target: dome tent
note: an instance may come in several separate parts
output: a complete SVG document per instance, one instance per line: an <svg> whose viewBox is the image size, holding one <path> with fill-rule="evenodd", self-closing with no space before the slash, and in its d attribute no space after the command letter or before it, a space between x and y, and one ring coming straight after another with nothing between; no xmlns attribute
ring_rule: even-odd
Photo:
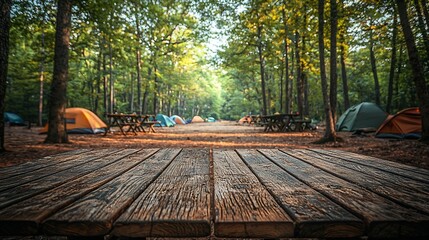
<svg viewBox="0 0 429 240"><path fill-rule="evenodd" d="M177 124L186 124L186 123L180 116L174 115L169 118Z"/></svg>
<svg viewBox="0 0 429 240"><path fill-rule="evenodd" d="M15 125L24 126L25 124L24 120L18 115L14 113L8 112L4 112L4 122L10 124L11 126Z"/></svg>
<svg viewBox="0 0 429 240"><path fill-rule="evenodd" d="M419 108L415 107L416 108L408 108L401 111L394 115L389 116L376 132L375 136L379 138L394 138L401 139L408 138L417 139L421 137L422 127L421 112L420 114Z"/></svg>
<svg viewBox="0 0 429 240"><path fill-rule="evenodd" d="M107 125L95 114L89 110L84 108L67 108L65 111L65 116L67 133L86 133L92 134L103 133L107 130ZM40 133L47 133L48 129L48 124L46 124L45 127L40 130Z"/></svg>
<svg viewBox="0 0 429 240"><path fill-rule="evenodd" d="M199 123L204 122L204 119L199 116L194 116L191 122L194 123Z"/></svg>
<svg viewBox="0 0 429 240"><path fill-rule="evenodd" d="M376 131L386 118L388 114L384 111L377 105L373 103L365 102L361 103L353 106L346 110L340 117L337 122L335 127L337 131L355 131L361 129L371 129Z"/></svg>
<svg viewBox="0 0 429 240"><path fill-rule="evenodd" d="M154 126L170 127L174 127L176 123L167 116L162 114L157 114L156 116L156 120L160 122L161 123L159 123Z"/></svg>

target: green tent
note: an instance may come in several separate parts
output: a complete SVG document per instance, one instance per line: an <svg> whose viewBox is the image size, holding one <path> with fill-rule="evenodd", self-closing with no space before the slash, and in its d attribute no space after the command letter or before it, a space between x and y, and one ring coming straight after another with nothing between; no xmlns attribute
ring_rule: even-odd
<svg viewBox="0 0 429 240"><path fill-rule="evenodd" d="M384 111L377 105L373 103L365 102L353 106L348 109L341 115L336 124L336 131L355 131L361 129L371 130L376 131L386 118L388 114Z"/></svg>

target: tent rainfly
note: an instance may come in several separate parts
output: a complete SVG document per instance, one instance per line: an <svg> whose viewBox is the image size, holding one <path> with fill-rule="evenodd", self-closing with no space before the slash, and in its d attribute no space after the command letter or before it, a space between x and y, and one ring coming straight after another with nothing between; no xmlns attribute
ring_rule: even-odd
<svg viewBox="0 0 429 240"><path fill-rule="evenodd" d="M375 136L379 138L393 138L402 139L406 138L417 139L421 137L422 127L421 112L420 114L419 108L415 107L416 108L408 108L401 111L394 115L389 116L376 132Z"/></svg>
<svg viewBox="0 0 429 240"><path fill-rule="evenodd" d="M348 109L341 115L336 124L336 131L354 131L363 129L376 131L386 118L388 114L384 111L377 105L373 103L365 102L361 103L353 106Z"/></svg>
<svg viewBox="0 0 429 240"><path fill-rule="evenodd" d="M174 115L169 118L177 124L186 124L186 123L180 116Z"/></svg>
<svg viewBox="0 0 429 240"><path fill-rule="evenodd" d="M194 116L191 122L194 123L200 123L204 122L204 119L199 116Z"/></svg>
<svg viewBox="0 0 429 240"><path fill-rule="evenodd" d="M107 125L95 114L89 110L84 108L67 108L65 111L65 117L67 133L87 133L92 134L103 133L107 130ZM40 133L48 133L48 124L46 124L44 128L40 130Z"/></svg>
<svg viewBox="0 0 429 240"><path fill-rule="evenodd" d="M160 127L158 126L167 127L174 127L176 123L167 116L162 114L157 114L156 116L156 120L160 122L161 123L159 123L154 126Z"/></svg>
<svg viewBox="0 0 429 240"><path fill-rule="evenodd" d="M11 126L16 125L22 126L26 124L25 123L23 119L18 115L14 113L8 112L4 112L4 122L10 124Z"/></svg>

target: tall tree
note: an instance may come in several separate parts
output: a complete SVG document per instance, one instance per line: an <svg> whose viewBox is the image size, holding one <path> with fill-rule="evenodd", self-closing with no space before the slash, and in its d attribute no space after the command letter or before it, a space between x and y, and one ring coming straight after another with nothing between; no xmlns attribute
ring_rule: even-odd
<svg viewBox="0 0 429 240"><path fill-rule="evenodd" d="M347 28L347 21L348 21L345 16L345 10L346 12L343 0L341 1L340 1L342 12L341 23L339 31L340 51L341 76L342 81L343 93L343 99L344 109L348 109L350 106L349 91L349 87L347 75L347 70L346 63L348 48L346 40Z"/></svg>
<svg viewBox="0 0 429 240"><path fill-rule="evenodd" d="M371 18L371 22L369 32L369 45L370 57L371 69L373 76L374 82L375 98L375 102L378 106L379 105L381 104L380 95L380 86L379 82L377 69L376 62L375 54L374 49L374 32L372 28L373 24Z"/></svg>
<svg viewBox="0 0 429 240"><path fill-rule="evenodd" d="M417 94L419 101L419 105L422 117L422 134L421 141L424 142L429 143L429 88L427 83L425 77L423 66L419 56L413 32L412 31L407 13L407 5L404 0L396 0L397 8L403 32L405 39L408 52L409 60L412 69L413 79L416 89Z"/></svg>
<svg viewBox="0 0 429 240"><path fill-rule="evenodd" d="M49 106L48 121L49 125L47 137L45 140L46 143L68 143L68 137L65 126L65 121L64 117L67 100L66 95L67 90L68 72L69 50L71 24L72 0L59 0L58 2L56 22L55 47L54 61L53 80L51 86L49 101Z"/></svg>
<svg viewBox="0 0 429 240"><path fill-rule="evenodd" d="M12 4L12 0L2 0L0 3L0 117L0 152L4 152L6 150L4 145L5 141L5 135L4 133L5 129L5 125L3 116L5 108L6 85L8 65L9 45L10 18L10 13Z"/></svg>
<svg viewBox="0 0 429 240"><path fill-rule="evenodd" d="M335 122L336 118L337 94L337 78L338 80L337 71L337 45L338 19L337 0L330 0L330 25L331 29L330 34L330 102L332 114L333 121Z"/></svg>
<svg viewBox="0 0 429 240"><path fill-rule="evenodd" d="M326 127L324 135L322 139L317 142L322 143L329 141L336 141L336 137L337 138L334 126L334 121L332 115L328 91L328 85L326 76L325 61L325 57L324 50L325 52L324 39L324 14L325 0L318 0L318 40L319 52L320 72L322 91L324 107L326 122Z"/></svg>
<svg viewBox="0 0 429 240"><path fill-rule="evenodd" d="M393 6L394 10L393 18L392 33L392 39L391 46L392 44L391 57L391 63L388 82L388 90L387 99L386 110L389 114L390 110L391 112L393 93L393 87L395 76L396 61L397 57L396 55L397 51L397 35L398 31L397 24L397 11L395 6Z"/></svg>

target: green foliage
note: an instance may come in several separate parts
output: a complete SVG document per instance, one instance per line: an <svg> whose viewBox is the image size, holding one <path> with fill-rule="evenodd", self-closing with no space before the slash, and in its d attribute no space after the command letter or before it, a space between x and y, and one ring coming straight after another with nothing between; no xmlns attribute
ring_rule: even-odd
<svg viewBox="0 0 429 240"><path fill-rule="evenodd" d="M101 115L107 112L103 103L105 96L107 103L113 93L114 107L118 112L139 112L139 102L143 102L145 113L161 112L168 115L176 114L189 119L197 114L206 117L236 120L247 114L260 114L262 109L262 96L258 44L262 45L269 113L284 111L285 102L290 101L293 111L297 111L297 80L296 43L300 52L302 70L307 80L308 104L311 117L320 119L324 117L320 83L317 41L317 1L276 1L272 0L226 1L193 1L189 0L161 1L88 0L90 1L77 1L74 7L70 53L68 92L68 105L88 108ZM17 0L13 5L6 106L6 110L21 114L26 120L37 122L39 101L41 68L44 76L44 98L47 98L52 77L55 24L55 0ZM339 44L345 47L350 99L352 104L364 101L374 101L374 86L369 59L368 45L370 33L373 37L377 68L380 81L383 107L386 103L391 50L391 29L393 12L391 4L380 1L342 1L339 23ZM399 33L397 57L399 64L395 70L393 105L394 111L417 104L403 38ZM225 35L227 42L219 44L224 47L216 53L215 59L210 59L207 42L210 32L216 30ZM286 54L289 61L289 78L292 82L292 99L287 99L285 95ZM140 89L137 80L137 50L141 53ZM421 35L417 34L417 41L424 60L429 58L424 51ZM339 111L345 110L342 104L342 87L338 88ZM257 34L258 27L262 30L259 39ZM330 28L327 20L325 32ZM113 92L108 91L113 82ZM285 41L289 51L285 53ZM327 47L330 39L325 39ZM300 36L297 42L296 33Z"/></svg>

